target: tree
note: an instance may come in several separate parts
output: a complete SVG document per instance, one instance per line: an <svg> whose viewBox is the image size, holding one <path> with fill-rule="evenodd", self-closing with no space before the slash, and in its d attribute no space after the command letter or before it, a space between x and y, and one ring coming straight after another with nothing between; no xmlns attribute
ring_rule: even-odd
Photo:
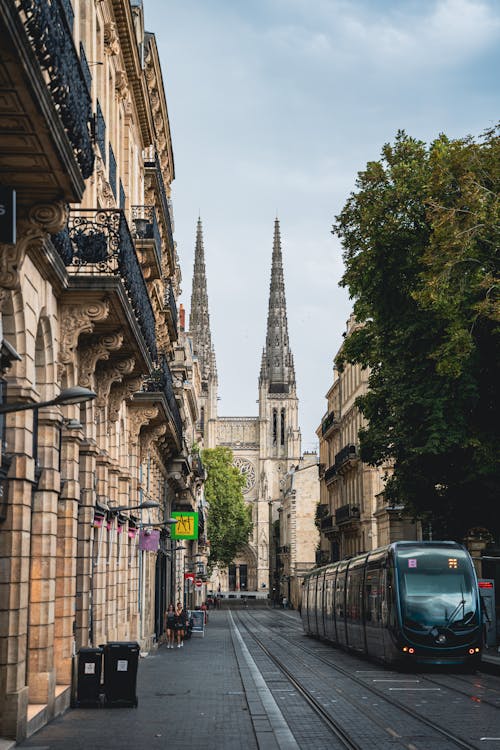
<svg viewBox="0 0 500 750"><path fill-rule="evenodd" d="M205 495L209 505L208 516L208 537L210 541L210 551L209 568L212 569L217 565L225 568L233 561L243 546L247 543L252 530L251 512L244 502L242 490L245 484L245 479L240 472L232 463L233 455L231 449L220 447L213 449L205 449L202 454L202 459L207 472L207 478L205 484Z"/></svg>
<svg viewBox="0 0 500 750"><path fill-rule="evenodd" d="M374 466L392 460L395 472L386 482L386 498L393 503L402 503L417 515L431 517L435 533L461 538L471 526L485 526L498 535L500 531L500 514L498 510L500 413L496 393L500 381L499 352L500 327L498 274L500 155L498 127L476 142L470 137L454 141L441 136L429 147L399 131L393 145L385 144L380 161L367 163L333 228L343 242L345 269L341 284L350 290L357 320L364 325L346 339L337 365L349 360L371 368L368 393L357 401L368 422L360 436L361 458Z"/></svg>

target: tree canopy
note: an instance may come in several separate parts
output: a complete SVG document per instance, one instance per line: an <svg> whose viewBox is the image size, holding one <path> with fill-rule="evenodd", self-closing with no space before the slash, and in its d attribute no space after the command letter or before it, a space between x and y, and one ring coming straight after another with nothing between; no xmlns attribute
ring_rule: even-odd
<svg viewBox="0 0 500 750"><path fill-rule="evenodd" d="M470 137L452 140L440 135L429 147L399 131L394 143L383 146L381 160L368 163L332 229L343 240L345 271L340 284L349 288L357 321L364 324L345 340L337 365L355 361L370 369L369 392L357 401L368 422L360 437L361 457L373 466L392 461L395 470L386 483L387 500L405 505L417 515L432 518L435 533L461 538L470 527L484 526L497 536L500 532L500 514L498 505L500 428L499 400L500 286L498 275L499 234L500 136L499 126L476 140Z"/></svg>
<svg viewBox="0 0 500 750"><path fill-rule="evenodd" d="M210 549L209 568L213 569L216 565L226 567L235 559L238 553L247 542L252 530L251 513L244 500L242 490L245 484L245 479L237 468L232 464L233 456L231 449L221 447L213 449L205 449L202 454L202 459L207 472L207 478L205 484L205 495L209 505L208 514L208 537L210 541Z"/></svg>

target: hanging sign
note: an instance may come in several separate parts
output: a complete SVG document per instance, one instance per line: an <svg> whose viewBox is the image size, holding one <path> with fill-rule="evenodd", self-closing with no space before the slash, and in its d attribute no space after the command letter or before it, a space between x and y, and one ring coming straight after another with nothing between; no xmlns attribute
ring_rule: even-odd
<svg viewBox="0 0 500 750"><path fill-rule="evenodd" d="M176 519L176 525L172 525L171 536L172 539L180 540L187 539L198 539L198 512L172 512L172 517Z"/></svg>
<svg viewBox="0 0 500 750"><path fill-rule="evenodd" d="M139 536L139 549L143 551L151 551L156 552L159 548L160 534L159 530L148 529L146 530L141 530Z"/></svg>

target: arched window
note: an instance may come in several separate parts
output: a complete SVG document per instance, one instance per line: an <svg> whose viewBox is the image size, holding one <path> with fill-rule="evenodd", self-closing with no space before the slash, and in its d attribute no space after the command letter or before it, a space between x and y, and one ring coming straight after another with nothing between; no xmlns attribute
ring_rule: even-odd
<svg viewBox="0 0 500 750"><path fill-rule="evenodd" d="M285 445L285 410L283 407L281 410L281 429L280 433L281 441L281 445Z"/></svg>
<svg viewBox="0 0 500 750"><path fill-rule="evenodd" d="M273 444L276 445L277 441L277 431L278 427L277 422L277 410L275 407L273 410L273 423L272 427L273 431Z"/></svg>

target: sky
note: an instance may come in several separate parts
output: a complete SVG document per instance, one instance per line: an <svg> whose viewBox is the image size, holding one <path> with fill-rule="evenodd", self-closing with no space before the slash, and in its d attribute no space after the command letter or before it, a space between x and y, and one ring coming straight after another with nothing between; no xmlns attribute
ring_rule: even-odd
<svg viewBox="0 0 500 750"><path fill-rule="evenodd" d="M258 378L266 331L274 220L280 220L290 343L295 362L303 452L317 448L316 430L327 410L326 393L332 382L334 357L341 344L352 303L339 282L343 272L342 247L330 229L367 161L379 159L382 145L393 140L399 128L428 143L444 131L449 137L476 136L496 123L500 114L500 3L496 0L144 0L146 29L155 33L160 53L174 151L175 177L172 187L176 239L183 279L181 300L189 314L197 217L202 218L211 327L219 378L219 416L257 416Z"/></svg>

